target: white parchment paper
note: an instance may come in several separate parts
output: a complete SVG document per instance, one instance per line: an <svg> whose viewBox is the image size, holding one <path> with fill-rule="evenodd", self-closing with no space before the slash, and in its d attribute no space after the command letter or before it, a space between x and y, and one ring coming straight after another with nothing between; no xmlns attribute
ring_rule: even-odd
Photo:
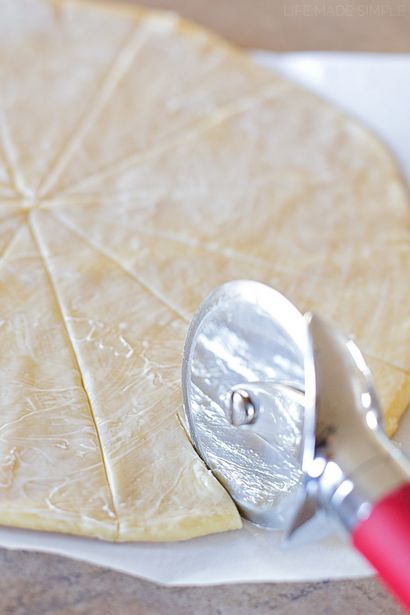
<svg viewBox="0 0 410 615"><path fill-rule="evenodd" d="M256 61L297 82L314 91L346 111L374 131L393 151L408 181L410 182L410 55L324 53L320 52L310 53L276 54L256 50L252 55Z"/></svg>
<svg viewBox="0 0 410 615"><path fill-rule="evenodd" d="M281 546L282 534L257 528L247 524L242 530L176 543L150 543L116 544L55 534L0 528L0 545L12 549L34 550L59 554L111 568L162 583L176 585L202 585L218 583L296 581L359 577L371 574L370 568L350 547L343 538L336 535L308 545L285 549ZM311 53L279 55L263 52L254 52L254 59L323 95L357 117L380 135L394 151L406 177L410 180L410 56L399 56ZM398 444L410 455L410 413L407 414L397 437Z"/></svg>

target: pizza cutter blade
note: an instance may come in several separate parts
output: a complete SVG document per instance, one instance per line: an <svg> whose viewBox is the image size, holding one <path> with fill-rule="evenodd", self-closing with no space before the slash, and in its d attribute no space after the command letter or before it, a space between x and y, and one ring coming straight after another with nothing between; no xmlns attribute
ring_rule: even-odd
<svg viewBox="0 0 410 615"><path fill-rule="evenodd" d="M315 314L302 315L291 302L272 288L253 281L232 281L216 289L201 305L189 328L183 358L182 381L185 419L190 438L200 456L230 494L243 517L256 524L274 529L285 529L289 540L306 532L314 519L334 519L350 533L353 543L375 567L403 604L410 606L410 465L384 434L382 413L365 360L353 340L343 335Z"/></svg>

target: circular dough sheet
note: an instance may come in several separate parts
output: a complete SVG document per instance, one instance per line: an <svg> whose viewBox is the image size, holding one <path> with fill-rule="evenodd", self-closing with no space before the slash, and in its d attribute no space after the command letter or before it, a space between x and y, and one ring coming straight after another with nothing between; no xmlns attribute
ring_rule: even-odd
<svg viewBox="0 0 410 615"><path fill-rule="evenodd" d="M201 300L217 285L234 278L252 278L275 286L302 310L314 310L354 336L369 361L386 414L387 430L393 433L410 397L410 284L409 210L406 192L390 154L371 134L318 98L259 67L209 33L168 14L73 3L32 0L3 0L0 11L0 244L1 342L0 375L0 523L96 536L114 540L173 540L240 527L240 519L231 501L194 452L179 423L181 353L187 325Z"/></svg>

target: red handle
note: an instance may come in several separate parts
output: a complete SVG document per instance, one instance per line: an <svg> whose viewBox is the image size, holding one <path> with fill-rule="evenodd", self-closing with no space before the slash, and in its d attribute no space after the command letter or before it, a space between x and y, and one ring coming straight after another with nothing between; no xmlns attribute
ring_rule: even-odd
<svg viewBox="0 0 410 615"><path fill-rule="evenodd" d="M354 546L360 551L379 573L382 581L386 584L401 603L410 611L410 483L407 483L386 496L375 505L369 517L358 524L351 533Z"/></svg>

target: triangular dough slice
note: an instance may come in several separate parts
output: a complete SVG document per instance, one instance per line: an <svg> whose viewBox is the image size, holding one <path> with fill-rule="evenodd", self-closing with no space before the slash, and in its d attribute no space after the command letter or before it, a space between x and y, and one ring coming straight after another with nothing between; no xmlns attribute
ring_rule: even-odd
<svg viewBox="0 0 410 615"><path fill-rule="evenodd" d="M117 522L106 478L97 436L75 357L44 265L28 228L23 226L14 239L2 261L0 272L1 312L0 331L0 395L1 413L0 444L0 520L1 524L48 530L57 530L112 539L117 535Z"/></svg>
<svg viewBox="0 0 410 615"><path fill-rule="evenodd" d="M116 70L114 61L132 42L134 23L124 15L111 16L108 23L106 14L84 5L78 18L78 6L67 3L57 3L35 0L2 0L0 26L1 56L0 70L1 94L1 117L13 148L14 159L21 179L19 190L34 198L42 183L48 183L48 175L54 174L55 168L87 123L89 111L95 107L110 88L111 73ZM104 45L89 44L102 36ZM32 98L37 97L40 103Z"/></svg>
<svg viewBox="0 0 410 615"><path fill-rule="evenodd" d="M103 451L108 478L113 495L114 506L119 518L119 540L173 540L239 527L240 519L234 504L196 455L181 428L175 412L180 407L180 373L181 355L186 326L177 313L160 299L153 290L141 283L121 267L54 220L48 212L35 212L32 218L32 224L44 258L48 264L64 318L81 369L84 385L90 400Z"/></svg>
<svg viewBox="0 0 410 615"><path fill-rule="evenodd" d="M66 168L61 168L61 180L57 176L47 187L46 193L60 193L75 186L77 191L91 178L103 176L107 170L112 173L114 168L134 165L151 152L161 148L163 143L168 148L185 139L191 130L195 133L218 121L222 115L242 106L251 105L256 93L264 89L272 92L283 88L283 82L265 71L244 61L242 55L213 37L202 29L182 22L174 14L143 12L135 15L136 38L140 43L134 57L124 55L117 86L108 99L93 113L73 156L67 162ZM206 81L206 88L201 87Z"/></svg>
<svg viewBox="0 0 410 615"><path fill-rule="evenodd" d="M255 263L245 257L235 258L214 246L200 243L187 238L158 230L144 230L144 225L138 225L136 230L125 223L117 223L113 231L112 215L99 207L57 207L49 210L53 217L93 244L100 251L110 255L129 271L142 280L159 295L165 297L173 305L186 321L190 320L202 299L215 287L234 278L246 279L256 275L273 284L272 269L261 264L255 269ZM98 217L100 223L97 228L90 223ZM195 275L195 284L186 284Z"/></svg>
<svg viewBox="0 0 410 615"><path fill-rule="evenodd" d="M126 224L114 223L110 214L96 206L90 207L60 207L54 209L53 215L79 235L88 238L100 251L107 251L131 272L143 277L156 292L169 298L179 311L189 318L203 296L219 284L234 277L253 278L272 285L294 299L298 305L303 305L304 309L319 310L319 306L334 306L335 313L344 302L341 298L346 293L350 297L350 291L342 286L336 304L333 299L334 289L333 283L328 287L321 279L317 280L302 275L297 276L281 271L274 272L274 264L259 262L240 254L221 251L215 245L199 244L192 240L158 230L145 232L140 228L136 232ZM407 406L410 395L410 375L384 361L367 357L386 416L386 431L391 436L396 429L402 409ZM358 313L350 306L348 311L345 306L345 313L354 315L357 331L361 331L360 322L368 318L360 319ZM185 284L195 271L196 281L194 286ZM374 293L378 292L379 281L374 280ZM92 220L98 218L99 222L98 228L92 225ZM371 271L371 267L366 263L366 270Z"/></svg>
<svg viewBox="0 0 410 615"><path fill-rule="evenodd" d="M130 218L97 206L79 207L61 206L50 209L51 214L75 233L93 244L96 249L109 255L144 282L160 296L165 297L187 321L191 319L200 302L217 286L232 279L254 279L273 286L280 291L290 296L296 296L300 305L304 305L307 310L320 303L326 305L330 304L335 291L324 284L320 277L308 278L301 273L284 270L273 258L271 262L262 260L242 252L235 252L212 241L199 242L194 237L190 239L183 231L178 234L160 229L145 228L144 224L129 225ZM95 218L99 220L98 227L92 223ZM186 283L194 278L195 284Z"/></svg>
<svg viewBox="0 0 410 615"><path fill-rule="evenodd" d="M386 431L389 436L393 435L397 429L402 409L408 408L410 396L410 373L407 373L383 361L367 356L366 359L373 376L382 407L385 409L385 427Z"/></svg>
<svg viewBox="0 0 410 615"><path fill-rule="evenodd" d="M168 149L150 152L144 159L110 169L81 187L73 186L69 193L55 198L54 203L58 207L64 200L70 205L99 204L109 212L146 228L165 230L200 241L213 241L226 248L275 262L298 271L309 266L325 266L337 247L335 258L345 257L352 248L362 242L369 245L388 240L408 241L408 202L392 158L369 133L312 95L287 84L276 93L256 94L248 109L238 109L205 130L189 135Z"/></svg>

